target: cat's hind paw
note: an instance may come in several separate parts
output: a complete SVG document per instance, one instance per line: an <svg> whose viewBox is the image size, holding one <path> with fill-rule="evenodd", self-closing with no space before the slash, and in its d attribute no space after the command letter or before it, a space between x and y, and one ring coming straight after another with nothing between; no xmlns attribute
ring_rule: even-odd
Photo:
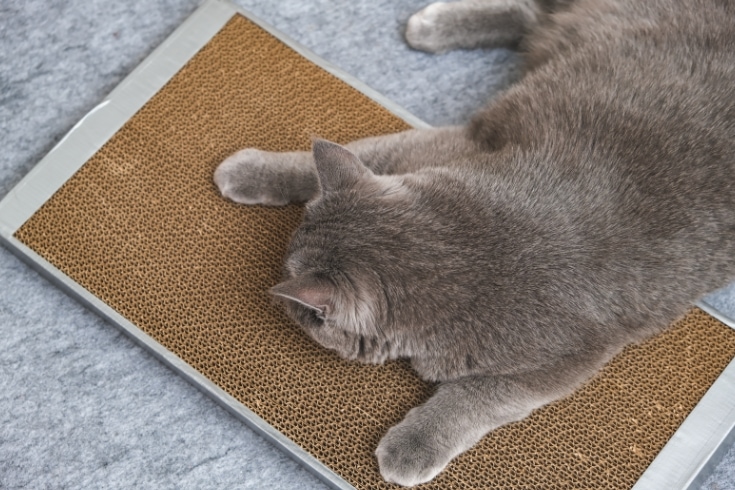
<svg viewBox="0 0 735 490"><path fill-rule="evenodd" d="M406 41L412 48L431 53L440 53L451 49L454 47L448 42L444 31L446 30L442 17L447 9L447 4L443 2L436 2L429 5L420 11L411 16L408 22L405 34Z"/></svg>

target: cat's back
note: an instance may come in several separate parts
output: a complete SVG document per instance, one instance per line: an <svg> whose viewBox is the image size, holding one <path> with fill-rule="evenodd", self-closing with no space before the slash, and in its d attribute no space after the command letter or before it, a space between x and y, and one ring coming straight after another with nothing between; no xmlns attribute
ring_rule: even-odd
<svg viewBox="0 0 735 490"><path fill-rule="evenodd" d="M591 304L658 304L665 312L731 280L735 269L731 257L735 250L735 49L735 8L732 2L709 0L575 0L550 20L526 45L532 65L526 76L477 115L469 127L471 136L490 149L485 166L479 166L488 208L503 206L517 218L513 228L493 231L523 237L515 254L531 257L526 276L530 284L537 280L538 270L554 270L547 284L588 282L586 291L600 291ZM609 300L609 291L617 291L622 299ZM657 319L663 325L669 318Z"/></svg>
<svg viewBox="0 0 735 490"><path fill-rule="evenodd" d="M635 187L652 181L659 189L640 189L662 197L668 192L681 194L682 199L719 195L727 203L735 205L735 192L731 183L735 174L735 9L735 2L712 0L576 0L554 15L529 39L526 47L530 68L524 79L478 114L470 127L473 135L496 148L534 149L537 161L508 169L557 181L562 173L584 176L593 185L630 183Z"/></svg>

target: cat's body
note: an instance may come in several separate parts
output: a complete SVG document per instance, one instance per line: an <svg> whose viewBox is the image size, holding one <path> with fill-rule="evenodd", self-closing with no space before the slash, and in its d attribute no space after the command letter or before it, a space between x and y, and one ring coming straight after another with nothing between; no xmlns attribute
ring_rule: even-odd
<svg viewBox="0 0 735 490"><path fill-rule="evenodd" d="M294 319L318 342L348 358L374 363L405 356L423 378L441 382L434 396L387 433L376 450L382 475L388 480L409 486L432 478L455 456L475 444L484 434L576 389L625 345L656 333L676 319L698 298L735 277L735 3L713 0L547 0L468 0L426 8L410 20L406 39L415 46L434 51L491 44L522 45L529 69L521 81L493 100L464 127L419 130L355 142L344 148L317 140L311 153L273 154L249 149L229 157L214 175L222 194L239 202L273 204L308 200L304 222L295 234L286 263L285 281L273 289Z"/></svg>

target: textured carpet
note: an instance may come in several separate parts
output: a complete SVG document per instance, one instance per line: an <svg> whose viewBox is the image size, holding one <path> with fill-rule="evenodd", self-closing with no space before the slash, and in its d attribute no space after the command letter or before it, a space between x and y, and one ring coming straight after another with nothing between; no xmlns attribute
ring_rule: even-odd
<svg viewBox="0 0 735 490"><path fill-rule="evenodd" d="M0 488L325 488L323 484L108 325L41 278L4 249L0 252ZM0 198L6 194L67 132L159 44L199 5L191 0L131 0L124 2L89 0L0 2ZM402 42L401 31L409 15L424 5L426 0L361 1L349 0L287 0L276 2L238 0L239 4L428 122L435 125L465 121L475 107L513 79L515 55L506 51L458 52L436 57L410 51ZM735 451L731 450L703 488L735 490ZM735 318L735 285L710 298L710 302Z"/></svg>

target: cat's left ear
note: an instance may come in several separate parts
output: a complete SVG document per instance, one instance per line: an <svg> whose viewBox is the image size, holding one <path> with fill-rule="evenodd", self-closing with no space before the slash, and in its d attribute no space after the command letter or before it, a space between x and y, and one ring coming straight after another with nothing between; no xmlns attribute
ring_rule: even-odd
<svg viewBox="0 0 735 490"><path fill-rule="evenodd" d="M351 187L361 179L374 174L361 162L359 158L347 149L337 144L321 139L314 139L312 143L313 155L322 192L329 192Z"/></svg>
<svg viewBox="0 0 735 490"><path fill-rule="evenodd" d="M334 285L326 279L308 274L287 280L271 288L270 292L277 296L291 301L295 301L308 308L315 311L319 317L323 319L333 310L335 302L334 301L336 294Z"/></svg>

